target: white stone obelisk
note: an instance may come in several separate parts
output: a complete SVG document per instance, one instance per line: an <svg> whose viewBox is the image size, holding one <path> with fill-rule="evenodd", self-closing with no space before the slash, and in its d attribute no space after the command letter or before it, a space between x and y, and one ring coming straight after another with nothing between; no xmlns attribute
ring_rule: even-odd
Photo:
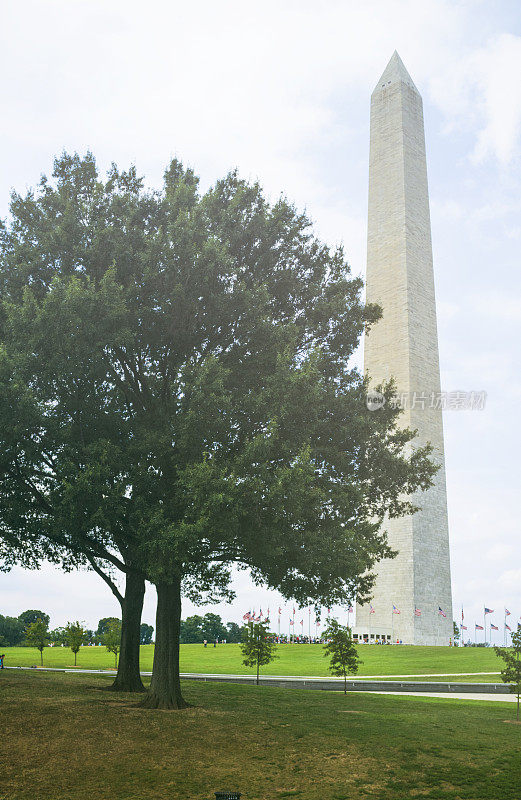
<svg viewBox="0 0 521 800"><path fill-rule="evenodd" d="M372 95L371 108L367 274L367 301L379 303L384 315L365 338L364 366L373 387L394 377L398 394L404 398L405 406L400 418L400 425L418 430L414 445L430 442L434 448L432 457L440 466L433 487L414 496L413 501L422 509L410 517L387 520L385 524L391 547L399 552L396 558L379 562L371 605L357 606L356 629L357 633L392 634L404 643L448 645L453 635L453 627L441 396L430 220L422 99L399 56L395 51ZM393 614L393 604L400 613Z"/></svg>

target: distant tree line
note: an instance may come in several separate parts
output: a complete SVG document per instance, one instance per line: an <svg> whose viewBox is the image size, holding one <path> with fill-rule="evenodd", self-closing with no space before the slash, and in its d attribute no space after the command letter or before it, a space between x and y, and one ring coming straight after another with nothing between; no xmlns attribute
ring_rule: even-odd
<svg viewBox="0 0 521 800"><path fill-rule="evenodd" d="M229 643L239 643L241 640L241 629L238 624L234 622L230 622L225 625L220 616L212 613L208 613L203 616L193 615L181 621L180 638L180 643L201 643L205 640L210 641L221 641L225 640Z"/></svg>
<svg viewBox="0 0 521 800"><path fill-rule="evenodd" d="M26 610L17 617L0 615L0 646L34 646L27 638L27 626L39 622L43 623L47 643L56 646L70 646L71 637L77 639L79 632L72 633L68 625L49 630L50 616L42 610ZM233 622L224 623L218 614L208 613L203 616L193 615L181 621L181 643L202 643L204 640L237 643L241 642L241 629L237 623ZM108 634L114 635L114 631L121 629L121 620L116 617L106 617L100 619L96 630L82 628L82 645L104 645ZM141 622L140 629L140 644L148 645L153 643L154 626Z"/></svg>

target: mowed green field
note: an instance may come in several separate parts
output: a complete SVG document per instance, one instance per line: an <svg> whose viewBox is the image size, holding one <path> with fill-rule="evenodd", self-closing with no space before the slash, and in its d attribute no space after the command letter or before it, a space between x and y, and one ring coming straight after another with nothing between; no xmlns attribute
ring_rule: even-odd
<svg viewBox="0 0 521 800"><path fill-rule="evenodd" d="M360 667L359 676L370 675L378 676L435 674L439 676L485 672L498 674L503 663L495 654L492 648L466 648L360 645L359 654L363 662ZM253 674L253 670L243 665L239 645L231 644L205 647L201 644L181 645L181 668L182 672ZM324 657L323 645L281 645L277 647L278 658L262 670L268 675L328 676L328 661ZM97 669L114 667L114 657L103 647L82 647L78 655L78 667ZM25 666L40 665L39 652L32 648L1 648L6 655L5 664L9 666ZM74 657L68 648L55 647L44 650L44 667L73 667ZM141 646L141 670L152 671L153 645ZM495 681L500 678L496 675L462 677L461 680Z"/></svg>
<svg viewBox="0 0 521 800"><path fill-rule="evenodd" d="M183 693L193 707L177 712L143 710L137 707L137 697L100 691L110 680L102 675L4 671L0 673L0 700L2 711L2 734L0 738L0 799L5 800L115 800L211 800L216 790L239 790L244 800L274 800L293 797L302 800L358 800L363 797L387 800L422 797L428 800L518 800L521 796L521 727L512 723L514 703L470 701L319 692L226 684L183 682Z"/></svg>

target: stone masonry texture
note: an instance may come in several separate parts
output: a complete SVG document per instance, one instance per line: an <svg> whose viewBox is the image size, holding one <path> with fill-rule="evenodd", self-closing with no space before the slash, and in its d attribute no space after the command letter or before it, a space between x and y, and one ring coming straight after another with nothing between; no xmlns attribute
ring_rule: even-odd
<svg viewBox="0 0 521 800"><path fill-rule="evenodd" d="M374 387L394 376L398 394L407 393L408 406L401 416L399 424L419 431L413 446L430 442L433 447L433 459L441 466L433 487L412 499L422 509L412 516L385 521L390 546L398 552L397 558L378 563L372 603L375 613L371 614L369 604L356 607L356 629L359 633L390 634L408 644L448 645L453 633L453 627L442 413L440 407L432 407L432 397L440 394L440 377L422 98L396 52L372 94L371 103L367 276L367 301L379 303L383 310L383 318L366 335L364 367ZM393 603L399 610L400 614L392 614ZM421 616L414 616L415 607L421 611ZM439 606L447 616L439 615Z"/></svg>

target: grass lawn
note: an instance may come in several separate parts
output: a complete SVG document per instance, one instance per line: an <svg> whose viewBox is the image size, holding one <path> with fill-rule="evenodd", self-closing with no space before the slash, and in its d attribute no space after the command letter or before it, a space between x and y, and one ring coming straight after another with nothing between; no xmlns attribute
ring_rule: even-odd
<svg viewBox="0 0 521 800"><path fill-rule="evenodd" d="M441 676L453 673L499 672L503 663L495 654L492 648L466 648L360 645L359 652L363 662L358 673L360 677L367 675L419 675L432 672ZM186 672L252 674L253 670L243 665L239 646L231 644L204 647L199 644L181 645L181 671ZM278 658L263 670L263 674L310 676L324 676L329 674L321 645L280 645L277 649ZM109 668L114 666L114 657L103 647L83 647L78 654L78 667L89 668ZM40 653L32 648L0 648L6 655L5 663L9 666L23 666L40 665ZM68 667L74 665L74 656L68 648L45 648L44 655L44 666ZM141 646L141 670L152 671L153 645ZM451 680L472 681L499 681L499 675L485 675Z"/></svg>
<svg viewBox="0 0 521 800"><path fill-rule="evenodd" d="M147 711L137 708L135 695L116 695L100 690L109 680L102 676L0 671L0 700L2 711L2 734L0 738L0 799L5 800L170 800L210 800L215 790L236 789L243 793L243 800L270 800L293 797L303 800L357 800L362 797L392 800L417 797L440 800L518 800L521 796L521 727L504 721L513 719L514 707L512 703L444 700L421 698L315 692L261 687L184 682L184 694L195 707L179 712Z"/></svg>

